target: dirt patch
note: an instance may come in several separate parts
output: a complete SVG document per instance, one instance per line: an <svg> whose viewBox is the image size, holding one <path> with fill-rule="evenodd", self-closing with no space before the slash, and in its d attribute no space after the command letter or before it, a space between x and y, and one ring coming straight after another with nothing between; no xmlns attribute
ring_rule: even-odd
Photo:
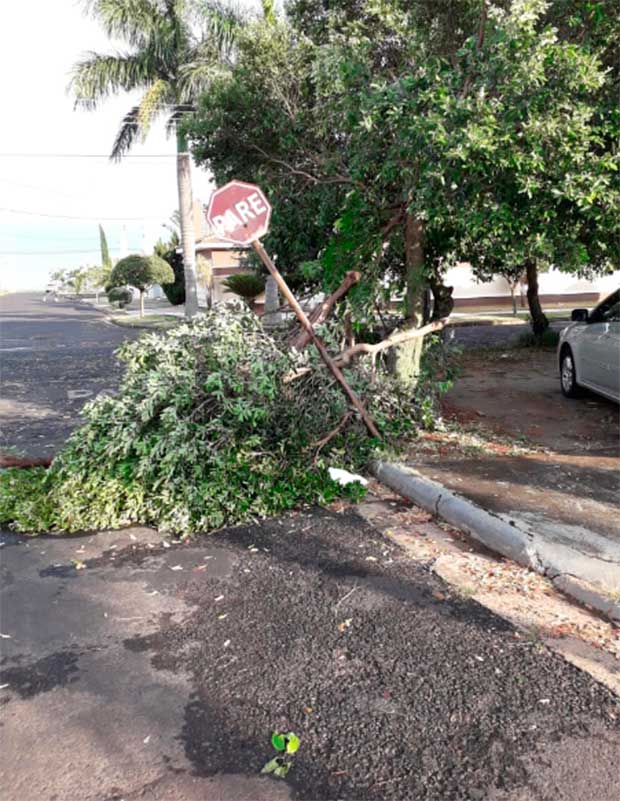
<svg viewBox="0 0 620 801"><path fill-rule="evenodd" d="M554 350L522 349L496 353L494 355L464 352L463 373L446 397L446 411L460 422L477 424L491 430L495 430L517 439L524 438L533 446L548 449L554 453L620 456L620 443L618 438L619 406L593 394L575 400L563 398L560 389L556 354Z"/></svg>
<svg viewBox="0 0 620 801"><path fill-rule="evenodd" d="M531 349L465 353L463 373L442 404L446 427L423 435L409 451L406 461L425 476L526 528L534 527L555 543L580 542L579 548L602 561L599 583L611 592L620 591L620 579L615 586L604 563L618 563L617 573L620 578L620 529L616 508L620 485L620 440L618 436L619 406L591 394L572 401L563 397L559 388L555 351Z"/></svg>

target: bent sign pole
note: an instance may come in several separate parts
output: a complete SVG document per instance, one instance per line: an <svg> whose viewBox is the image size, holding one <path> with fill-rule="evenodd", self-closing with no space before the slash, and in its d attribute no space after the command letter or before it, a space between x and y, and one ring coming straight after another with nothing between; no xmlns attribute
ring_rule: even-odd
<svg viewBox="0 0 620 801"><path fill-rule="evenodd" d="M341 385L345 393L362 418L366 426L373 437L380 438L380 435L372 418L346 380L342 372L332 359L320 338L316 334L312 325L281 275L258 240L253 240L252 245L277 283L283 295L307 332L329 370Z"/></svg>
<svg viewBox="0 0 620 801"><path fill-rule="evenodd" d="M273 262L258 239L267 232L271 213L271 206L258 186L237 181L232 181L213 193L207 212L207 218L219 236L229 241L245 245L251 244L276 282L282 293L312 341L329 370L339 383L352 404L361 416L372 437L381 438L372 418L345 378L342 372L331 357L321 339L317 336L311 323Z"/></svg>

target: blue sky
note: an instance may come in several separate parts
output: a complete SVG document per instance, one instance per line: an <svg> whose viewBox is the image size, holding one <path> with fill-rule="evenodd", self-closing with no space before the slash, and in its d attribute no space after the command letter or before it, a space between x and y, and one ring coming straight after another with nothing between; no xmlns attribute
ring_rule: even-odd
<svg viewBox="0 0 620 801"><path fill-rule="evenodd" d="M108 51L123 44L109 42L96 23L84 15L84 3L77 0L23 0L1 3L0 26L5 34L0 52L0 106L4 110L0 136L0 289L42 289L53 270L100 262L98 222L104 225L112 256L118 255L123 225L130 251L150 247L159 236L167 234L162 227L177 206L175 152L174 141L165 137L163 122L153 128L146 142L135 147L130 157L115 165L107 159L120 121L137 97L129 95L110 98L95 111L76 111L66 90L72 65L86 51ZM194 197L206 202L213 187L205 171L194 169ZM254 5L253 0L241 4Z"/></svg>

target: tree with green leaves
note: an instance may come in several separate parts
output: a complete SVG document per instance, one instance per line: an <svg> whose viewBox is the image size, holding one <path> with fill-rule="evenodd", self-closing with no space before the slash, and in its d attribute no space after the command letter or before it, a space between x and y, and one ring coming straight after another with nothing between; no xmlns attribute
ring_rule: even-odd
<svg viewBox="0 0 620 801"><path fill-rule="evenodd" d="M552 266L584 276L611 271L620 261L620 187L618 181L620 162L616 148L611 147L604 99L610 77L601 64L596 51L559 40L555 30L543 24L544 2L515 3L510 14L497 14L498 23L489 27L470 88L468 121L455 133L454 152L462 162L462 219L464 227L462 250L482 280L498 274L510 279L527 274L527 294L534 335L541 337L548 325L538 294L538 272Z"/></svg>
<svg viewBox="0 0 620 801"><path fill-rule="evenodd" d="M117 287L127 285L136 288L140 294L140 317L144 317L144 296L147 290L156 283L161 285L174 282L175 275L169 264L157 255L145 256L134 254L121 259L113 269L110 282L112 286Z"/></svg>
<svg viewBox="0 0 620 801"><path fill-rule="evenodd" d="M198 116L187 124L197 161L211 167L220 182L233 176L262 184L273 204L272 230L266 243L276 254L284 272L295 266L320 280L323 290L332 292L351 268L361 270L364 279L348 294L359 324L375 317L377 301L404 292L404 328L417 330L424 322L424 297L428 281L423 246L428 219L436 229L449 224L440 173L447 141L441 135L447 99L454 94L453 69L428 51L407 14L383 5L369 22L351 22L317 45L282 22L267 26L258 22L241 33L230 78L215 82L200 103ZM399 347L395 368L405 382L417 380L422 338L413 336ZM388 42L380 60L377 53L377 40Z"/></svg>
<svg viewBox="0 0 620 801"><path fill-rule="evenodd" d="M427 315L425 300L428 285L433 286L437 308L450 309L451 299L440 279L443 271L455 258L470 254L479 266L483 244L503 246L487 253L486 264L495 270L530 271L530 304L536 317L534 268L547 258L566 269L605 268L613 238L614 164L592 111L606 79L594 55L558 39L541 21L546 4L537 0L514 0L507 11L491 3L462 4L462 17L451 21L447 13L428 26L419 21L433 18L429 4L343 2L336 7L356 7L355 14L325 13L318 34L309 25L310 38L282 21L267 26L256 22L238 37L235 62L227 79L214 82L188 127L197 160L211 167L220 181L235 177L261 183L274 205L272 232L266 242L286 271L296 264L330 292L348 269L358 269L364 278L347 296L358 322L366 322L380 305L402 292L405 329L419 328ZM422 342L413 338L399 349L395 367L405 381L416 381ZM528 243L530 259L511 249ZM554 118L545 122L545 106L549 105ZM570 237L560 235L569 226Z"/></svg>
<svg viewBox="0 0 620 801"><path fill-rule="evenodd" d="M88 268L87 273L87 282L90 288L95 290L95 301L97 305L99 302L99 292L108 285L111 274L111 265L109 270L102 265L95 265Z"/></svg>
<svg viewBox="0 0 620 801"><path fill-rule="evenodd" d="M154 118L164 114L168 116L167 129L177 137L177 173L186 293L186 315L192 317L198 310L196 284L194 231L192 220L191 164L186 139L179 124L183 117L192 112L197 94L207 86L213 75L222 69L221 64L228 56L233 38L240 23L239 15L220 4L204 2L199 5L190 0L88 0L85 7L101 24L110 38L125 40L129 44L126 51L106 54L92 53L75 65L71 85L78 107L93 109L110 94L138 90L143 93L139 104L130 109L123 120L112 149L111 159L118 160L131 149L138 136L145 138Z"/></svg>
<svg viewBox="0 0 620 801"><path fill-rule="evenodd" d="M109 250L106 235L102 225L100 223L99 228L101 258L101 266L104 271L111 272L112 268L112 261L109 254Z"/></svg>

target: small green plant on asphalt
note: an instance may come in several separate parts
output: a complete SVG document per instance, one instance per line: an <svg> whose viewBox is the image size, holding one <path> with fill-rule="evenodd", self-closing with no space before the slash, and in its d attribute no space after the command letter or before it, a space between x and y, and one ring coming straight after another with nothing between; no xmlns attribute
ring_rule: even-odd
<svg viewBox="0 0 620 801"><path fill-rule="evenodd" d="M264 329L259 319L241 303L223 306L163 333L147 333L138 340L125 343L116 354L126 368L118 395L97 398L84 407L85 424L73 434L48 470L7 470L0 474L0 522L26 532L95 530L139 523L186 535L276 514L304 503L327 503L340 496L359 498L364 489L356 482L343 487L329 477L328 466L339 466L358 472L373 458L379 445L390 446L414 436L425 414L421 410L422 386L414 396L389 376L376 377L364 360L346 369L347 379L364 400L382 435L381 443L369 436L359 417L352 415L341 389L321 366L314 348L298 352ZM306 366L314 368L290 383L283 379ZM332 332L325 328L324 335L329 345ZM425 391L435 391L432 380Z"/></svg>
<svg viewBox="0 0 620 801"><path fill-rule="evenodd" d="M293 732L285 733L272 732L271 742L275 750L283 754L292 756L298 751L300 744L300 739ZM287 760L284 756L278 755L266 763L261 772L268 774L272 773L279 778L283 778L287 775L293 763L292 760Z"/></svg>

